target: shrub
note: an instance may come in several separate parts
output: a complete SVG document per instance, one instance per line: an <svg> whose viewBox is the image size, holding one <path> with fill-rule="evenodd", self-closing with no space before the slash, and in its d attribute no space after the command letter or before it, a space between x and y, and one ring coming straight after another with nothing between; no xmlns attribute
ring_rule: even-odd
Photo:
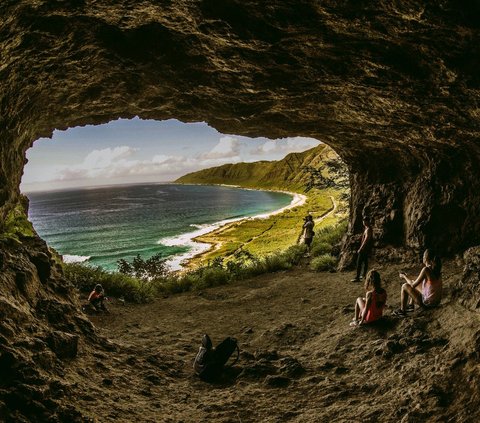
<svg viewBox="0 0 480 423"><path fill-rule="evenodd" d="M180 276L172 276L161 282L157 280L156 286L157 292L169 293L174 294L185 292L191 290L192 286L198 282L198 277L194 275L188 274Z"/></svg>
<svg viewBox="0 0 480 423"><path fill-rule="evenodd" d="M304 255L308 247L304 244L300 244L298 245L294 245L285 250L282 254L284 256L285 260L294 265L297 265L300 261L301 259Z"/></svg>
<svg viewBox="0 0 480 423"><path fill-rule="evenodd" d="M161 254L157 254L147 259L143 259L139 254L130 262L124 259L117 260L117 267L119 272L123 274L147 281L154 279L163 278L167 276L168 272L166 261Z"/></svg>
<svg viewBox="0 0 480 423"><path fill-rule="evenodd" d="M332 245L326 242L319 242L313 244L311 252L312 256L316 257L317 256L326 254L330 254L332 250Z"/></svg>
<svg viewBox="0 0 480 423"><path fill-rule="evenodd" d="M223 268L215 267L209 267L207 266L202 272L195 285L192 285L194 289L199 289L218 286L227 284L231 278L227 270Z"/></svg>
<svg viewBox="0 0 480 423"><path fill-rule="evenodd" d="M344 220L339 223L335 225L331 225L321 228L317 231L313 241L312 248L311 252L313 257L315 257L327 254L333 254L336 249L335 247L339 245L346 231L347 222L348 221Z"/></svg>
<svg viewBox="0 0 480 423"><path fill-rule="evenodd" d="M263 266L263 273L273 272L281 270L286 270L292 268L292 262L288 261L286 255L282 254L272 254L265 257L262 262Z"/></svg>
<svg viewBox="0 0 480 423"><path fill-rule="evenodd" d="M317 231L315 237L315 241L321 243L326 243L332 245L338 244L342 239L346 231L347 227L347 221L343 220L337 224L324 227Z"/></svg>
<svg viewBox="0 0 480 423"><path fill-rule="evenodd" d="M123 297L128 301L140 303L149 301L155 296L155 284L151 282L145 281L126 275L119 273L110 273L98 267L90 267L76 263L70 264L64 264L65 277L78 289L83 292L90 292L96 284L101 284L105 290L107 296L110 295L119 297Z"/></svg>
<svg viewBox="0 0 480 423"><path fill-rule="evenodd" d="M310 268L315 271L331 271L335 270L337 261L335 257L334 257L329 254L325 254L317 257L313 258L310 264Z"/></svg>

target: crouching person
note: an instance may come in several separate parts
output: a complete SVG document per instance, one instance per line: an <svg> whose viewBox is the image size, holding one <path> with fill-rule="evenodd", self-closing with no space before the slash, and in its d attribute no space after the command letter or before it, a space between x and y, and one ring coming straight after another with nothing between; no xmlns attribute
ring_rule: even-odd
<svg viewBox="0 0 480 423"><path fill-rule="evenodd" d="M102 285L98 284L97 284L94 289L90 294L88 298L88 302L91 307L96 311L98 312L103 311L107 312L108 311L104 303L105 299L104 291Z"/></svg>

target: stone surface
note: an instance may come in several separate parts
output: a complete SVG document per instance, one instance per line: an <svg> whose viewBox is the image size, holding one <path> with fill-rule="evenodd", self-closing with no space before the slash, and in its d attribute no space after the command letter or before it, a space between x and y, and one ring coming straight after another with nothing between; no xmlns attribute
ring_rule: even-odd
<svg viewBox="0 0 480 423"><path fill-rule="evenodd" d="M54 353L60 358L76 358L78 351L78 343L79 337L78 335L74 335L60 331L54 331L49 335L47 339L47 343Z"/></svg>
<svg viewBox="0 0 480 423"><path fill-rule="evenodd" d="M473 310L478 311L480 310L480 247L473 247L464 252L464 265L462 278L455 286L453 290L453 294L460 303L466 307Z"/></svg>
<svg viewBox="0 0 480 423"><path fill-rule="evenodd" d="M359 232L363 213L375 218L375 232L379 245L405 246L416 250L433 245L446 254L480 242L478 147L480 112L478 105L480 80L478 70L480 8L476 2L445 0L438 2L307 2L287 1L280 4L233 0L165 1L140 3L73 0L60 2L26 0L2 3L0 11L5 18L0 25L3 64L0 70L0 160L0 211L3 216L18 200L18 188L27 149L39 136L50 136L53 130L81 125L104 123L116 118L177 119L188 122L205 121L223 133L277 138L300 135L318 138L334 147L350 168L352 188L350 236ZM355 236L344 248L344 263L348 263Z"/></svg>

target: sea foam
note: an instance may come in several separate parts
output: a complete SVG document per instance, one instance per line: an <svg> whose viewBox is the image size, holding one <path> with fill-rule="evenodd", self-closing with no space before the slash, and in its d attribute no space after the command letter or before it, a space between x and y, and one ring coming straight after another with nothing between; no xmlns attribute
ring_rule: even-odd
<svg viewBox="0 0 480 423"><path fill-rule="evenodd" d="M87 261L91 258L91 256L87 256L71 255L66 254L62 256L65 263L81 263Z"/></svg>
<svg viewBox="0 0 480 423"><path fill-rule="evenodd" d="M261 214L249 217L242 217L227 219L210 224L190 224L191 227L198 228L194 231L171 237L162 238L156 243L167 246L180 246L189 247L189 251L175 255L168 259L166 263L170 270L175 271L183 270L183 264L190 259L209 250L212 244L204 243L194 240L196 238L216 230L226 225L239 221L257 219L265 219L273 215L279 214L286 210L303 204L307 200L305 195L293 193L283 192L292 195L292 202L287 206L269 213Z"/></svg>

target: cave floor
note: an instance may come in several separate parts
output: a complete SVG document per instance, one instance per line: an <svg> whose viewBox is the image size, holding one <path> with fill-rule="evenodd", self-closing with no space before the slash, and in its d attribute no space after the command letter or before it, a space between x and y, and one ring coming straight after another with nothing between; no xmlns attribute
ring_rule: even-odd
<svg viewBox="0 0 480 423"><path fill-rule="evenodd" d="M477 372L476 359L472 361L480 317L450 300L449 289L462 273L453 263L445 266L444 283L447 293L440 308L401 319L390 316L392 310L398 307L400 283L398 270L406 270L412 277L420 268L378 266L389 295L389 307L382 323L369 327L349 328L356 297L362 294L363 286L350 282L352 273L314 273L305 264L293 270L261 276L226 286L166 297L146 305L122 305L112 301L110 314L91 318L101 334L112 341L92 354L85 346L74 366L82 365L83 370L69 372L70 382L76 386L75 406L97 421L133 422L264 422L403 421L478 421L478 397L470 393L472 375ZM202 382L193 375L192 366L203 333L209 333L215 345L228 335L237 338L242 353L233 370L222 382L213 385Z"/></svg>

